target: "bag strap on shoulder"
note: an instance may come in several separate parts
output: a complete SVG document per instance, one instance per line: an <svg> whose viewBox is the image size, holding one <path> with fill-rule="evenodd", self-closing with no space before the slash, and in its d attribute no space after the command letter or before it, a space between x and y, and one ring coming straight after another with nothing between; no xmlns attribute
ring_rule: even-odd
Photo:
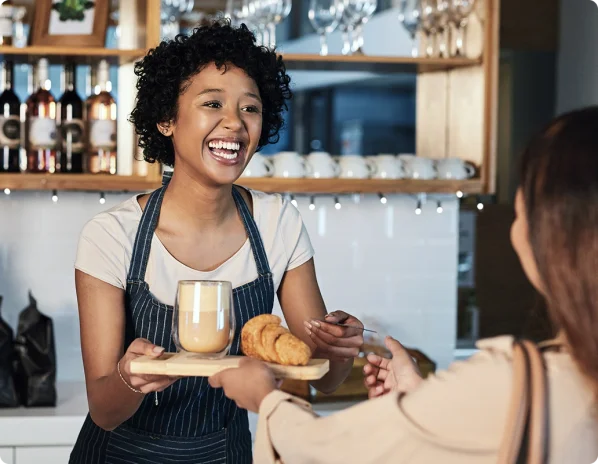
<svg viewBox="0 0 598 464"><path fill-rule="evenodd" d="M546 375L542 354L536 345L528 340L516 340L513 345L513 384L505 428L498 455L498 464L544 464L547 460L548 417Z"/></svg>

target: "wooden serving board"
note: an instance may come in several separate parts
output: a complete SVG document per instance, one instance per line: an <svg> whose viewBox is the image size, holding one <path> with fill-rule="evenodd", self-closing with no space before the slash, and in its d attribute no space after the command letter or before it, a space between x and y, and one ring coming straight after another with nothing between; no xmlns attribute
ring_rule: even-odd
<svg viewBox="0 0 598 464"><path fill-rule="evenodd" d="M180 376L194 376L207 377L226 369L238 367L238 363L242 356L227 356L218 360L209 360L200 358L195 353L182 352L178 353L164 353L158 359L147 356L142 356L131 362L130 367L132 373L139 374L146 374ZM329 370L329 361L325 359L311 359L307 366L287 366L271 363L267 363L277 378L282 378L304 380L316 380L322 378Z"/></svg>

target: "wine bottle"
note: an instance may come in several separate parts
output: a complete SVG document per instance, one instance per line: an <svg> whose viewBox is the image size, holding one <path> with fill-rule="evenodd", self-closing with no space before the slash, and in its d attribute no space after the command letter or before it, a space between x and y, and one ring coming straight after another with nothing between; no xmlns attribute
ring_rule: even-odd
<svg viewBox="0 0 598 464"><path fill-rule="evenodd" d="M56 169L56 105L55 100L50 90L51 84L48 78L48 60L43 58L38 61L37 69L36 88L26 102L27 109L26 114L27 172L43 172L54 173Z"/></svg>
<svg viewBox="0 0 598 464"><path fill-rule="evenodd" d="M13 19L14 7L11 0L5 0L0 3L0 45L7 46L13 45Z"/></svg>
<svg viewBox="0 0 598 464"><path fill-rule="evenodd" d="M95 88L95 94L88 98L86 104L86 112L88 124L89 144L89 150L87 170L91 173L101 173L116 174L117 146L117 108L115 100L109 90L109 66L106 60L102 60L98 65L97 74L97 84Z"/></svg>
<svg viewBox="0 0 598 464"><path fill-rule="evenodd" d="M9 61L2 62L3 80L3 91L0 98L0 172L20 172L20 167L19 158L21 143L20 101L13 89L14 84L13 63Z"/></svg>
<svg viewBox="0 0 598 464"><path fill-rule="evenodd" d="M83 162L85 150L85 135L83 119L83 101L79 96L76 89L76 66L72 63L66 63L64 70L64 78L65 90L58 102L57 117L58 132L60 137L57 153L57 160L56 171L63 173L83 173Z"/></svg>

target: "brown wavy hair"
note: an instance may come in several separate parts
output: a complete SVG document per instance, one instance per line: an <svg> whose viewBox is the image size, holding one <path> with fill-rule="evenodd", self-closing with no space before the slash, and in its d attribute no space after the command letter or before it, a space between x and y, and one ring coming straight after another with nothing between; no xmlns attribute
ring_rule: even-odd
<svg viewBox="0 0 598 464"><path fill-rule="evenodd" d="M590 107L561 115L552 122L532 140L522 157L521 185L529 228L529 238L543 285L549 313L556 329L561 329L566 337L571 354L581 372L591 383L598 399L598 107Z"/></svg>

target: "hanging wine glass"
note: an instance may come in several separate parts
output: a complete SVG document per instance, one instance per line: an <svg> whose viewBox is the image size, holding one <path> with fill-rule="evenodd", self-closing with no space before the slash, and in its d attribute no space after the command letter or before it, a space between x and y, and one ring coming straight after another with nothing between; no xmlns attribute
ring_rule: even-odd
<svg viewBox="0 0 598 464"><path fill-rule="evenodd" d="M290 13L292 8L292 0L270 0L271 15L269 23L270 47L273 50L276 46L276 26L286 19Z"/></svg>
<svg viewBox="0 0 598 464"><path fill-rule="evenodd" d="M436 16L438 32L438 52L440 57L449 57L449 50L448 39L450 28L450 15L449 11L450 5L450 0L436 0L437 4L437 11Z"/></svg>
<svg viewBox="0 0 598 464"><path fill-rule="evenodd" d="M421 23L421 28L426 38L426 56L431 57L436 56L437 49L436 44L436 35L438 31L438 12L436 0L422 0Z"/></svg>
<svg viewBox="0 0 598 464"><path fill-rule="evenodd" d="M363 54L363 46L364 42L363 33L363 27L373 15L377 8L377 0L345 0L344 8L349 11L349 16L352 16L354 24L353 31L354 38L351 47L351 52L357 54Z"/></svg>
<svg viewBox="0 0 598 464"><path fill-rule="evenodd" d="M449 6L450 22L453 24L456 31L456 47L455 56L465 56L465 30L469 20L469 17L472 12L475 5L475 0L452 0Z"/></svg>
<svg viewBox="0 0 598 464"><path fill-rule="evenodd" d="M348 10L344 8L342 17L339 26L341 33L343 45L341 51L342 55L351 55L352 42L351 37L352 39L354 25L354 21Z"/></svg>
<svg viewBox="0 0 598 464"><path fill-rule="evenodd" d="M344 10L342 1L336 0L310 0L310 6L308 16L310 22L316 31L320 36L320 55L324 56L328 55L327 35L333 32L338 26Z"/></svg>
<svg viewBox="0 0 598 464"><path fill-rule="evenodd" d="M400 5L399 20L411 37L412 43L412 57L417 57L419 54L416 40L416 36L421 27L421 0L402 0Z"/></svg>

